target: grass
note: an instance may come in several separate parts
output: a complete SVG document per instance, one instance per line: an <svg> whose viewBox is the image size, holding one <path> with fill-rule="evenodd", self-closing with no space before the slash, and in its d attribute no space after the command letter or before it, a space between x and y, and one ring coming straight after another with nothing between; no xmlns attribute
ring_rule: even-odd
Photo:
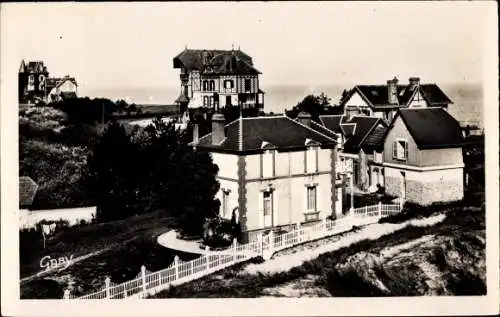
<svg viewBox="0 0 500 317"><path fill-rule="evenodd" d="M175 221L162 210L108 223L84 225L70 228L57 234L47 242L47 247L43 250L43 240L41 234L31 235L31 241L25 238L20 241L21 256L20 263L22 278L40 271L39 261L43 257L48 255L53 258L73 255L73 258L104 250L102 253L96 255L75 263L64 271L48 274L50 279L60 280L61 287L65 287L69 280L73 280L75 284L74 295L81 295L98 289L103 286L105 277L109 276L114 283L119 283L134 278L140 271L141 265L145 265L149 271L155 271L167 267L172 261L176 253L183 260L189 260L197 256L190 254L180 254L159 245L156 240L158 236L175 226ZM33 298L28 296L36 296L35 298L46 298L44 292L33 294L36 289L45 278L38 278L21 284L21 292L22 298ZM51 292L53 296L60 295L59 292Z"/></svg>
<svg viewBox="0 0 500 317"><path fill-rule="evenodd" d="M269 287L279 287L285 284L311 275L316 276L316 285L329 291L332 296L412 296L423 295L430 290L423 281L423 273L418 266L418 259L411 257L409 262L393 263L389 266L375 264L373 268L374 275L384 284L387 290L383 290L372 283L359 270L349 267L340 270L338 264L346 263L354 256L361 253L378 254L380 250L408 242L426 235L433 235L443 240L443 252L450 250L459 252L467 257L471 250L484 249L475 235L484 236L485 225L484 218L484 209L473 209L466 211L462 208L453 208L445 212L447 216L443 222L427 227L418 227L410 226L374 240L365 240L332 252L325 253L286 272L267 274L249 274L241 271L245 264L181 285L173 287L154 296L156 298L186 298L257 297L266 295L264 291ZM485 285L483 280L476 275L467 272L465 267L458 264L448 263L444 253L439 259L439 249L433 255L426 250L410 250L423 258L430 258L441 263L441 267L446 271L444 283L452 294L460 295L464 293L471 295L485 294ZM366 262L354 262L362 265ZM447 241L451 241L448 245L444 244Z"/></svg>

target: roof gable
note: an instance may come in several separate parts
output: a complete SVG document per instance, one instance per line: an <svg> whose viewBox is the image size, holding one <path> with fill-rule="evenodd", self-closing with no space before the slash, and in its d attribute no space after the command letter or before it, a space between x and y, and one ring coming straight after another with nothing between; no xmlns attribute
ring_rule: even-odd
<svg viewBox="0 0 500 317"><path fill-rule="evenodd" d="M357 153L359 150L363 142L367 137L372 130L376 126L380 124L385 125L381 119L373 117L363 116L354 116L349 122L356 125L352 135L348 138L344 145L344 151L351 153Z"/></svg>
<svg viewBox="0 0 500 317"><path fill-rule="evenodd" d="M439 86L433 83L428 84L408 85L397 85L397 92L398 104L390 104L388 100L388 85L356 85L350 92L348 96L342 104L346 104L354 94L358 93L365 102L372 108L400 108L406 106L410 103L417 91L420 91L423 97L429 105L439 105L454 104L443 91L439 87Z"/></svg>

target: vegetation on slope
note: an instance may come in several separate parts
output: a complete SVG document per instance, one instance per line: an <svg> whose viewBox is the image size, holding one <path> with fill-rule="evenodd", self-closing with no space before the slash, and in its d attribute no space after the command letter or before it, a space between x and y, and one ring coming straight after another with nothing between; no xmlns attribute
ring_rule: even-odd
<svg viewBox="0 0 500 317"><path fill-rule="evenodd" d="M486 293L485 278L485 227L484 208L474 207L457 207L446 211L446 217L444 221L428 227L418 227L410 226L375 240L365 240L335 251L326 253L286 272L250 274L244 272L239 268L232 268L183 285L176 286L156 295L157 298L183 297L232 297L297 296L319 296L407 296L434 295L481 295ZM304 295L304 285L315 290Z"/></svg>

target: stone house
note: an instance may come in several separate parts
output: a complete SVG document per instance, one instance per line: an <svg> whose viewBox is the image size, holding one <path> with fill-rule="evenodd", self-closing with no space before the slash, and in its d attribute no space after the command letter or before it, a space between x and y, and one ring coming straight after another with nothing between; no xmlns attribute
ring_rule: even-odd
<svg viewBox="0 0 500 317"><path fill-rule="evenodd" d="M216 113L212 118L212 132L200 138L196 135L198 130L195 124L192 146L197 150L210 152L214 162L219 168L217 179L220 183L220 189L216 197L221 201L220 216L230 219L234 208L238 207L238 219L244 233L244 239L263 231L275 228L285 228L298 222L303 223L314 222L329 216L342 217L342 183L336 179L335 167L337 150L334 136L324 134L303 123L284 116L271 116L240 118L224 126L224 116Z"/></svg>
<svg viewBox="0 0 500 317"><path fill-rule="evenodd" d="M446 202L459 200L463 198L464 192L463 176L464 165L462 149L463 143L463 136L459 123L446 111L441 106L417 109L399 109L384 139L383 164L385 175L385 189L388 194L399 197L404 201L425 205L431 204L435 202Z"/></svg>

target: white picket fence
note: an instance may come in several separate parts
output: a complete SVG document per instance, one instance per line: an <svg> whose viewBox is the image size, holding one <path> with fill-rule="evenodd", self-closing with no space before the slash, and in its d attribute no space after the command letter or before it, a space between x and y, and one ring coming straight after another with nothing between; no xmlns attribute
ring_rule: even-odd
<svg viewBox="0 0 500 317"><path fill-rule="evenodd" d="M119 284L112 283L108 277L105 281L105 286L99 291L80 297L72 296L67 289L64 294L64 299L112 299L143 298L169 288L173 285L177 285L200 278L243 261L259 256L267 260L276 252L296 245L334 235L351 230L353 226L359 226L377 222L382 217L392 215L400 212L401 208L399 204L380 204L353 209L343 218L335 220L325 219L311 226L302 226L298 222L290 232L277 234L272 231L266 236L258 235L256 240L243 244L238 244L235 239L231 248L221 251L210 251L206 248L207 252L196 259L186 262L182 261L176 256L170 266L157 272L150 272L142 265L141 271L135 279Z"/></svg>

